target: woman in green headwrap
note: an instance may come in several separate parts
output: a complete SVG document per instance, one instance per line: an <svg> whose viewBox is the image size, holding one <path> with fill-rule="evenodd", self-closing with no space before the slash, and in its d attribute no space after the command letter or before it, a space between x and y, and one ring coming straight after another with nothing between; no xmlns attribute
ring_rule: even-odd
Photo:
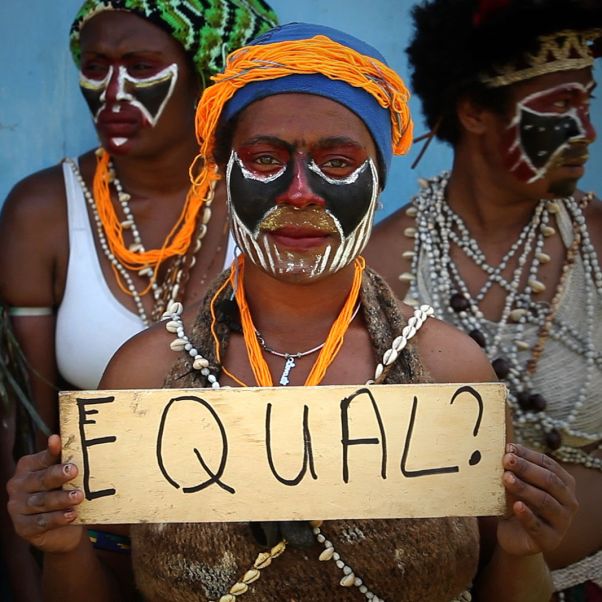
<svg viewBox="0 0 602 602"><path fill-rule="evenodd" d="M31 366L31 388L39 413L52 432L57 428L56 388L95 388L112 354L125 341L160 316L169 301L198 299L205 285L230 261L233 248L226 237L225 204L218 189L216 202L212 203L215 190L202 197L190 191L189 166L198 149L194 134L195 104L211 75L220 70L228 53L274 25L277 17L264 0L87 0L78 12L70 31L70 46L80 73L80 86L93 117L100 142L99 149L27 177L16 185L6 200L0 222L0 300L8 306L14 331ZM6 457L1 462L12 474L12 458ZM10 456L12 436L3 453Z"/></svg>

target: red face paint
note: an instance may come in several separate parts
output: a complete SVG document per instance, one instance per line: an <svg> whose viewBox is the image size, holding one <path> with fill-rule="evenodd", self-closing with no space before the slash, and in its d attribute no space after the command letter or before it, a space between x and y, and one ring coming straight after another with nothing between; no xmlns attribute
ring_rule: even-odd
<svg viewBox="0 0 602 602"><path fill-rule="evenodd" d="M292 171L292 179L290 184L286 190L275 198L275 204L289 204L297 208L301 208L313 205L324 207L326 204L325 200L314 192L309 182L308 171L308 159L305 154L296 152L291 159L290 168Z"/></svg>
<svg viewBox="0 0 602 602"><path fill-rule="evenodd" d="M226 177L230 210L233 222L233 230L238 243L245 253L273 274L303 272L314 278L326 271L335 271L346 265L361 251L369 235L378 189L378 177L376 167L361 146L337 140L326 140L305 152L279 140L271 142L264 140L241 146L229 161Z"/></svg>

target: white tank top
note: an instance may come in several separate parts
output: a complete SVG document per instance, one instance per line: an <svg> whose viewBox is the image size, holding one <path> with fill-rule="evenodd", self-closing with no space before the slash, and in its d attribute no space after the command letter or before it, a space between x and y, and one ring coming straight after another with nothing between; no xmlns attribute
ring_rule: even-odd
<svg viewBox="0 0 602 602"><path fill-rule="evenodd" d="M82 189L70 165L64 161L63 166L68 213L69 255L64 295L57 316L55 340L56 359L59 372L67 382L80 389L96 389L110 358L124 342L145 328L139 316L125 307L114 297L105 280L97 255L91 226ZM230 235L228 242L224 268L229 266L235 255L235 245Z"/></svg>

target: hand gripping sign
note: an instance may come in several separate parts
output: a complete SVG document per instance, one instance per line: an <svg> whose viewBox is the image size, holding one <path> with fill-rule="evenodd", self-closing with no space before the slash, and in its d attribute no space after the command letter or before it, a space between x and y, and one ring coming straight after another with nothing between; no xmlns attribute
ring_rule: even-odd
<svg viewBox="0 0 602 602"><path fill-rule="evenodd" d="M505 445L505 387L499 383L453 384L206 389L177 389L62 392L60 397L63 462L74 462L79 468L79 477L68 487L79 486L86 495L78 510L80 523L193 522L416 517L494 515L503 513L502 459Z"/></svg>

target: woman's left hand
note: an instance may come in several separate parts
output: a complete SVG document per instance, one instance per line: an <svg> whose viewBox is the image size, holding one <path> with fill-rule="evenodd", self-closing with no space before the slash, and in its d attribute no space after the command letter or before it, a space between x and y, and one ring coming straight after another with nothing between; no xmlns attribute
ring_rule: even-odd
<svg viewBox="0 0 602 602"><path fill-rule="evenodd" d="M510 555L526 555L550 551L558 546L566 533L578 508L578 503L575 492L575 479L551 457L511 442L507 447L507 451L503 459L504 472L503 481L508 497L509 514L499 519L497 530L498 545Z"/></svg>

